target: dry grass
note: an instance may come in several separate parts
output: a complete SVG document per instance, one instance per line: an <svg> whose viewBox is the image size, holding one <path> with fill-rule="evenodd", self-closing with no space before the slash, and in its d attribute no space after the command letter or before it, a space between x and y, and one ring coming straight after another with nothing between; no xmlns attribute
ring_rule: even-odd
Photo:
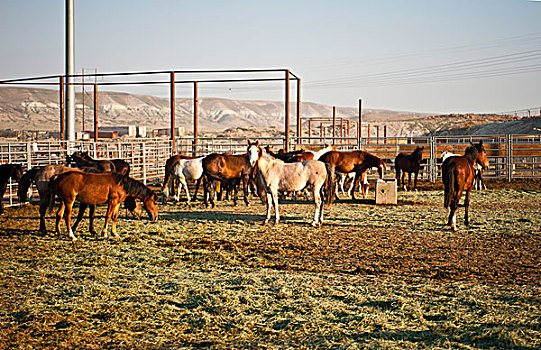
<svg viewBox="0 0 541 350"><path fill-rule="evenodd" d="M541 347L541 215L539 209L541 191L515 188L473 193L472 225L453 234L443 225L446 214L442 206L442 193L438 190L399 194L400 205L377 207L367 202L340 201L332 207L323 228L311 229L312 204L287 202L280 207L285 224L262 226L264 207L253 199L250 207L219 203L215 210L207 210L198 205L167 205L161 209L159 223L121 218L118 238L106 240L88 235L83 222L78 234L81 239L74 247L65 235L60 238L37 236L37 207L10 208L0 219L0 323L0 348L206 348L398 348L533 349ZM52 229L53 221L51 216L47 223Z"/></svg>

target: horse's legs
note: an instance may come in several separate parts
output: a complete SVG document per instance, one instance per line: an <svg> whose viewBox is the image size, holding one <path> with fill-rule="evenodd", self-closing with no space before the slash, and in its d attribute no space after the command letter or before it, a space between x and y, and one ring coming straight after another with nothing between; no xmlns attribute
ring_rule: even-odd
<svg viewBox="0 0 541 350"><path fill-rule="evenodd" d="M406 180L405 182L406 176L406 172L404 171L402 171L402 184L405 191L409 190L408 189L406 185Z"/></svg>
<svg viewBox="0 0 541 350"><path fill-rule="evenodd" d="M419 171L416 171L414 175L414 189L416 192L417 188L417 183L418 175Z"/></svg>
<svg viewBox="0 0 541 350"><path fill-rule="evenodd" d="M202 175L199 179L198 178L196 182L195 191L193 197L193 201L196 201L198 190L201 183L202 180L203 182L203 177Z"/></svg>
<svg viewBox="0 0 541 350"><path fill-rule="evenodd" d="M401 171L399 167L396 167L396 173L397 187L399 188L401 185Z"/></svg>
<svg viewBox="0 0 541 350"><path fill-rule="evenodd" d="M48 205L47 201L43 200L40 200L39 212L40 216L40 226L39 231L44 234L48 233L47 232L45 222L45 218L47 210ZM40 196L40 198L45 198L45 196Z"/></svg>
<svg viewBox="0 0 541 350"><path fill-rule="evenodd" d="M95 205L89 205L89 232L93 235L97 234L96 233L94 230L94 226L93 223L95 215Z"/></svg>
<svg viewBox="0 0 541 350"><path fill-rule="evenodd" d="M116 223L118 218L120 206L121 203L117 203L114 207L112 215L112 219L113 219L111 231L113 236L117 237Z"/></svg>
<svg viewBox="0 0 541 350"><path fill-rule="evenodd" d="M361 177L362 173L358 172L356 172L355 175L353 182L353 188L355 188L357 183L358 182L360 177ZM355 200L355 191L352 191L352 200Z"/></svg>
<svg viewBox="0 0 541 350"><path fill-rule="evenodd" d="M185 188L187 199L187 200L188 205L191 201L191 198L189 192L188 184L187 183L186 178L184 178L181 180L183 185Z"/></svg>
<svg viewBox="0 0 541 350"><path fill-rule="evenodd" d="M85 213L86 209L89 206L86 204L80 203L78 214L75 222L71 228L72 232L75 232L80 221L82 221L84 213Z"/></svg>
<svg viewBox="0 0 541 350"><path fill-rule="evenodd" d="M319 186L313 186L313 193L315 208L314 218L312 223L311 225L315 227L321 224L323 215L323 209L320 190L321 191L322 184Z"/></svg>
<svg viewBox="0 0 541 350"><path fill-rule="evenodd" d="M3 201L3 197L7 189L7 181L9 181L9 179L6 179L6 183L1 186L0 189L0 213L1 215L4 211Z"/></svg>
<svg viewBox="0 0 541 350"><path fill-rule="evenodd" d="M355 188L355 183L354 178L353 178L350 184L350 186L348 190L347 195L349 197L351 197L353 192L354 192Z"/></svg>
<svg viewBox="0 0 541 350"><path fill-rule="evenodd" d="M208 200L209 190L208 188L210 180L206 177L208 176L203 176L203 197L204 195L203 202L205 207L208 207Z"/></svg>
<svg viewBox="0 0 541 350"><path fill-rule="evenodd" d="M464 203L465 211L465 222L464 220L465 226L469 226L469 206L470 198L471 188L467 190L466 191Z"/></svg>
<svg viewBox="0 0 541 350"><path fill-rule="evenodd" d="M250 205L248 199L249 178L249 176L243 176L242 179L244 195L244 199L246 206L248 206Z"/></svg>
<svg viewBox="0 0 541 350"><path fill-rule="evenodd" d="M275 224L278 224L280 220L280 217L278 205L278 192L277 190L272 192L272 199L274 204L275 210Z"/></svg>
<svg viewBox="0 0 541 350"><path fill-rule="evenodd" d="M452 199L449 207L450 211L449 212L448 225L452 227L451 228L452 231L456 231L456 215L457 205L457 201L456 199Z"/></svg>
<svg viewBox="0 0 541 350"><path fill-rule="evenodd" d="M265 224L269 222L270 221L272 205L273 205L273 196L272 192L268 191L266 191L267 197L267 214L265 222L264 222Z"/></svg>
<svg viewBox="0 0 541 350"><path fill-rule="evenodd" d="M408 190L412 190L411 183L412 174L410 171L408 174ZM416 176L415 177L416 179Z"/></svg>
<svg viewBox="0 0 541 350"><path fill-rule="evenodd" d="M102 235L105 237L109 236L108 235L107 233L108 227L109 222L112 216L115 204L113 204L110 202L109 202L107 210L105 222L104 227L102 231Z"/></svg>

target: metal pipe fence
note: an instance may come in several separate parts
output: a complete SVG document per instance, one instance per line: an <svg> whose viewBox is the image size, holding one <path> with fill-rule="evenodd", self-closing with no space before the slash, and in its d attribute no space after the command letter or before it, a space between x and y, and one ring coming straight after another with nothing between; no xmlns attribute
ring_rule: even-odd
<svg viewBox="0 0 541 350"><path fill-rule="evenodd" d="M384 159L388 167L386 177L394 177L394 158L400 153L410 153L418 146L424 147L424 159L421 167L420 178L434 182L441 178L441 156L444 151L460 154L473 142L483 141L491 165L482 176L489 178L500 178L510 181L516 178L541 178L541 135L526 136L516 135L498 136L394 137L362 138L360 145L357 138L305 137L296 139L291 138L290 149L317 149L331 143L339 150L351 150L360 149L376 155ZM163 180L165 163L172 153L172 140L163 138L150 139L116 140L93 142L95 141L38 141L18 142L12 141L0 142L0 163L20 163L27 170L33 167L51 164L64 164L67 154L76 151L87 151L95 159L123 159L129 162L131 167L130 176L147 184L158 184ZM258 139L264 145L271 145L276 148L285 148L285 137L248 138L244 137L210 138L197 138L197 143L191 138L176 138L176 152L186 154L195 154L203 156L212 153L246 153L248 139ZM19 204L16 196L17 184L10 180L4 199L5 207ZM373 169L368 175L372 178L378 175Z"/></svg>

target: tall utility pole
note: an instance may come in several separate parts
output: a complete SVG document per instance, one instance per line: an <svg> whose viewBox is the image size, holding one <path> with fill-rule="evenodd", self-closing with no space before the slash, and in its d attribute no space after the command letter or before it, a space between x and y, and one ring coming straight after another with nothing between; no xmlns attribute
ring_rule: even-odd
<svg viewBox="0 0 541 350"><path fill-rule="evenodd" d="M74 0L66 0L66 16L65 20L66 24L66 60L65 64L66 72L66 90L65 99L66 135L65 139L69 141L75 141L75 86L73 85L74 81L75 68L74 30Z"/></svg>

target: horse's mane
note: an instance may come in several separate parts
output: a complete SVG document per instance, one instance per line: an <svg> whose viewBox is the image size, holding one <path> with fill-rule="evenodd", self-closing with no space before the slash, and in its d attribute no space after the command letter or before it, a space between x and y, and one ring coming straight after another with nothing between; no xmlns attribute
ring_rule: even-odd
<svg viewBox="0 0 541 350"><path fill-rule="evenodd" d="M479 151L476 146L470 146L466 148L466 149L464 157L466 157L466 158L470 164L472 164L476 161L478 154Z"/></svg>
<svg viewBox="0 0 541 350"><path fill-rule="evenodd" d="M361 151L364 152L364 159L366 159L367 164L373 166L379 166L382 160L381 159L381 158L365 151Z"/></svg>
<svg viewBox="0 0 541 350"><path fill-rule="evenodd" d="M32 183L35 179L36 173L42 169L44 168L41 166L36 166L24 173L18 183L18 190L17 192L19 197L26 201L26 198L22 198L22 195L27 193L28 190Z"/></svg>
<svg viewBox="0 0 541 350"><path fill-rule="evenodd" d="M124 191L128 194L136 197L146 199L154 195L154 191L153 191L141 182L130 177L118 173L112 172L111 175L116 182L123 187Z"/></svg>

